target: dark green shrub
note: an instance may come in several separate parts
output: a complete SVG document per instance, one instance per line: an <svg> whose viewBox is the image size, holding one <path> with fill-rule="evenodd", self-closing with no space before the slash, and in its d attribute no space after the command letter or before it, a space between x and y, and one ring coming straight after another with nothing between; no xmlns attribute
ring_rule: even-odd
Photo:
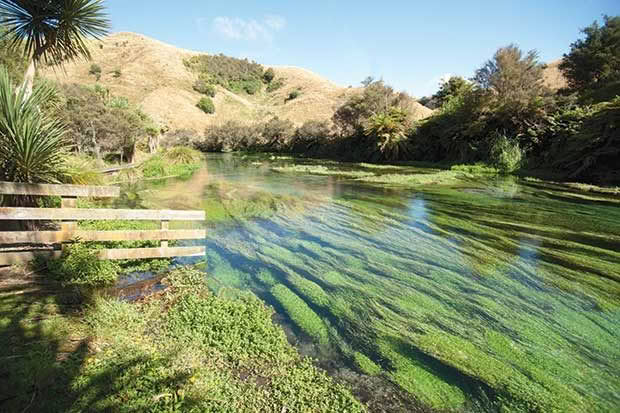
<svg viewBox="0 0 620 413"><path fill-rule="evenodd" d="M112 74L114 78L118 78L121 77L122 73L120 68L115 69L112 73Z"/></svg>
<svg viewBox="0 0 620 413"><path fill-rule="evenodd" d="M246 59L238 59L221 55L205 55L195 56L184 61L187 68L202 77L208 79L210 83L218 84L225 88L236 92L245 91L252 94L246 90L246 85L250 83L258 84L258 86L247 86L248 89L252 90L256 87L255 93L259 90L263 80L263 67L255 62L251 62Z"/></svg>
<svg viewBox="0 0 620 413"><path fill-rule="evenodd" d="M277 79L269 83L266 89L267 92L270 93L279 89L283 86L284 86L284 80L280 78L281 79Z"/></svg>
<svg viewBox="0 0 620 413"><path fill-rule="evenodd" d="M48 268L51 274L55 276L61 281L63 285L70 286L92 288L106 287L115 283L117 279L120 267L117 263L107 260L98 260L98 250L89 248L85 245L80 243L70 245L66 246L61 258L57 259L53 259L48 262Z"/></svg>
<svg viewBox="0 0 620 413"><path fill-rule="evenodd" d="M266 70L263 75L263 79L265 83L271 83L275 77L275 73L273 69L271 68L270 68Z"/></svg>
<svg viewBox="0 0 620 413"><path fill-rule="evenodd" d="M215 97L216 91L216 89L214 85L209 83L208 81L203 78L198 78L195 82L193 86L193 89L198 92L202 94L204 94L210 97Z"/></svg>
<svg viewBox="0 0 620 413"><path fill-rule="evenodd" d="M242 86L244 91L249 94L253 95L259 91L261 86L260 82L256 81L245 81Z"/></svg>
<svg viewBox="0 0 620 413"><path fill-rule="evenodd" d="M297 98L301 95L301 91L297 89L291 91L285 100L285 101L289 101L293 100Z"/></svg>
<svg viewBox="0 0 620 413"><path fill-rule="evenodd" d="M201 98L197 105L197 107L207 114L211 114L215 113L215 106L211 98L207 97L202 97L204 98Z"/></svg>

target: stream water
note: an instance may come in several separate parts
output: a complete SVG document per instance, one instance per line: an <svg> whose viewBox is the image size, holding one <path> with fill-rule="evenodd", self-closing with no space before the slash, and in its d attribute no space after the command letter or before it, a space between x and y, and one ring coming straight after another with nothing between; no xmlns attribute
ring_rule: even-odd
<svg viewBox="0 0 620 413"><path fill-rule="evenodd" d="M126 190L123 203L132 207L206 209L208 220L206 268L210 284L217 293L234 295L249 289L273 307L301 351L343 368L383 378L423 403L436 408L457 408L501 402L515 411L619 411L620 405L620 198L576 191L567 187L511 177L461 180L449 185L430 185L413 188L368 184L349 177L276 172L271 167L305 163L344 171L359 170L371 173L423 173L427 171L408 167L389 168L226 154L208 156L206 166L187 181L169 180Z"/></svg>

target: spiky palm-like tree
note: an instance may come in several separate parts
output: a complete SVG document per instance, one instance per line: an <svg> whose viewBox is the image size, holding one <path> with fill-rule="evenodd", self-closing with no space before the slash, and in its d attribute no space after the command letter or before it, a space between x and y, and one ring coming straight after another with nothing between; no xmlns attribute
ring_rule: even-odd
<svg viewBox="0 0 620 413"><path fill-rule="evenodd" d="M24 52L30 60L30 64L26 74L23 87L29 95L32 91L33 81L37 64L43 61L48 64L57 65L63 62L83 58L90 59L90 54L87 43L88 38L98 39L108 33L109 27L109 21L101 0L0 0L0 24L6 27L6 35L10 40L10 47Z"/></svg>
<svg viewBox="0 0 620 413"><path fill-rule="evenodd" d="M11 83L6 68L0 68L0 180L17 182L38 183L56 183L60 182L64 173L64 156L69 145L65 138L65 128L61 121L50 117L41 112L40 108L44 103L52 101L56 98L56 91L54 87L44 83L36 87L29 96L24 89L17 90Z"/></svg>
<svg viewBox="0 0 620 413"><path fill-rule="evenodd" d="M374 138L380 154L384 159L391 160L396 160L403 154L407 152L407 138L406 133L408 122L408 114L405 110L398 107L391 107L387 111L374 114L368 120L364 130L366 136Z"/></svg>

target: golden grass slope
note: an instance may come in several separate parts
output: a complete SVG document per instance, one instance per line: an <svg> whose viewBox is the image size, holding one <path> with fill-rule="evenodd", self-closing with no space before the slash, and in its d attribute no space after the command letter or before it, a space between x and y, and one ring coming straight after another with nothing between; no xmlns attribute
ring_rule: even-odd
<svg viewBox="0 0 620 413"><path fill-rule="evenodd" d="M285 86L273 93L260 92L252 96L246 94L238 95L219 87L215 99L216 113L208 116L195 106L201 96L191 88L196 77L183 65L183 60L200 53L175 47L139 34L125 32L111 35L91 45L92 60L69 63L62 69L42 68L41 75L62 82L86 84L96 84L95 76L88 74L91 64L96 63L103 69L99 83L110 89L112 94L126 97L134 104L138 105L158 123L171 129L192 129L201 133L206 126L222 124L229 120L250 123L267 119L273 116L289 119L298 125L308 120L329 120L336 109L354 93L360 93L361 88L343 88L305 69L289 66L273 66L277 78L285 78ZM427 117L431 111L416 103L414 110L418 118ZM285 102L287 95L296 88L302 92L297 99ZM120 78L114 76L114 70L121 70Z"/></svg>

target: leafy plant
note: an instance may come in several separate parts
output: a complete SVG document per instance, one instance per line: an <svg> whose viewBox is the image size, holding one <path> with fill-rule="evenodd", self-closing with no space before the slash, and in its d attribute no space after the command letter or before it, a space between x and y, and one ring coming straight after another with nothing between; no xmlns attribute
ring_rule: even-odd
<svg viewBox="0 0 620 413"><path fill-rule="evenodd" d="M197 107L207 114L211 114L215 113L215 106L211 98L207 97L202 97L199 102L198 101Z"/></svg>
<svg viewBox="0 0 620 413"><path fill-rule="evenodd" d="M521 166L523 155L518 142L512 141L504 135L497 133L491 148L490 159L493 165L500 171L504 173L509 173L517 170Z"/></svg>
<svg viewBox="0 0 620 413"><path fill-rule="evenodd" d="M0 161L1 179L7 181L37 183L57 183L61 181L65 164L64 160L69 146L66 136L66 127L61 121L41 111L39 107L54 101L57 96L57 91L53 86L47 83L42 83L35 88L32 94L28 95L25 89L16 90L10 81L6 68L0 68Z"/></svg>
<svg viewBox="0 0 620 413"><path fill-rule="evenodd" d="M285 85L284 79L280 78L277 79L272 81L267 85L266 92L270 93L279 89Z"/></svg>
<svg viewBox="0 0 620 413"><path fill-rule="evenodd" d="M210 97L215 97L216 91L216 89L214 85L208 82L208 81L201 77L201 78L197 79L193 85L193 89L198 92L202 94L204 94Z"/></svg>
<svg viewBox="0 0 620 413"><path fill-rule="evenodd" d="M94 63L90 66L89 70L89 74L95 76L97 81L100 80L101 75L102 71L101 67L98 64Z"/></svg>
<svg viewBox="0 0 620 413"><path fill-rule="evenodd" d="M58 278L64 285L78 287L95 288L108 286L116 282L120 267L115 262L107 260L99 260L97 249L91 249L80 243L76 243L71 245L66 246L61 258L53 259L48 262L48 268L52 274Z"/></svg>

